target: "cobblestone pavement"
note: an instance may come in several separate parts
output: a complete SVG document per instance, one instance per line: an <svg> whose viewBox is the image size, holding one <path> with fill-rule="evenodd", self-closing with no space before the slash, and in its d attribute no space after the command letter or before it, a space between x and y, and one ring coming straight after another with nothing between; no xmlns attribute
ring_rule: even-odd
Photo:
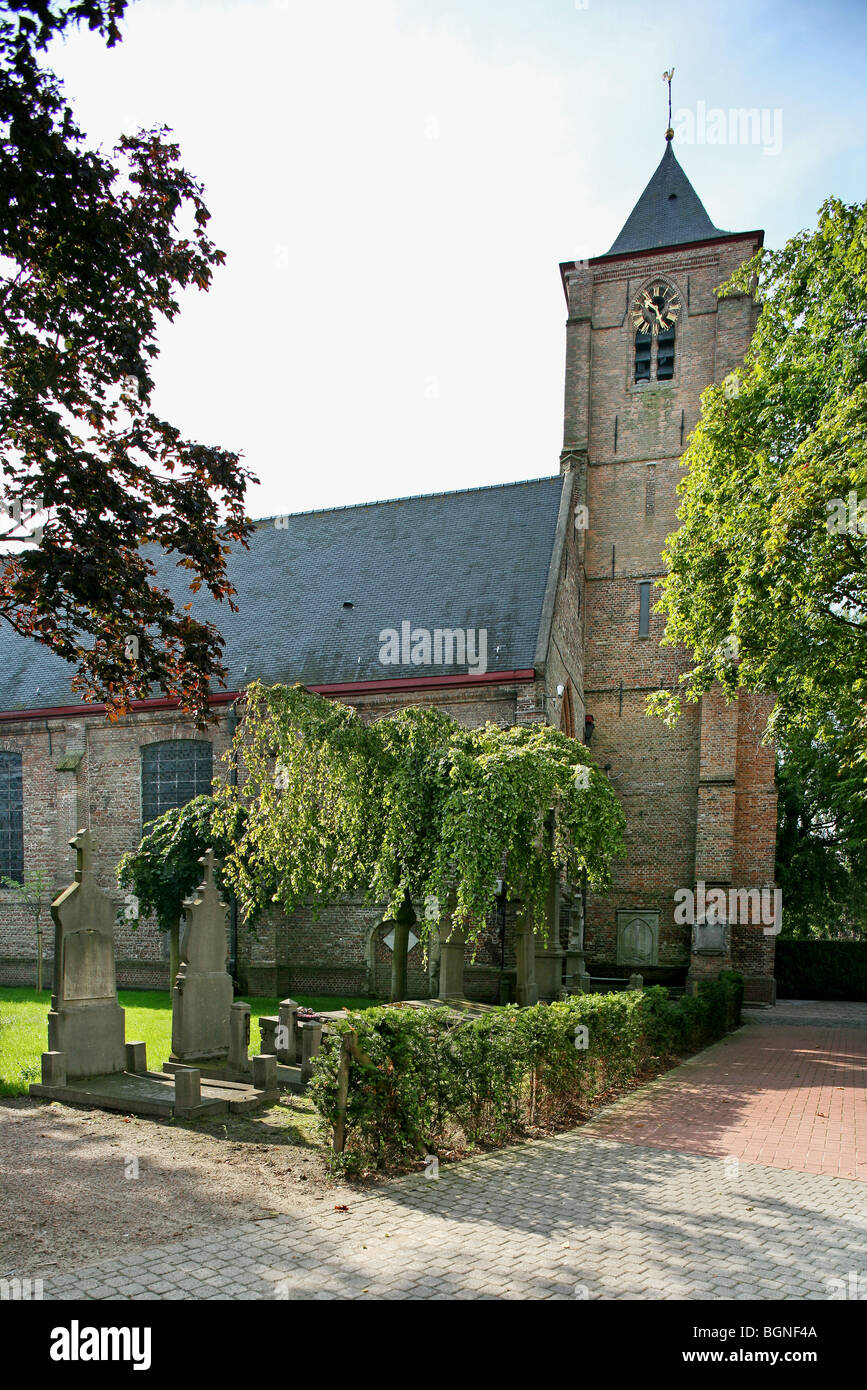
<svg viewBox="0 0 867 1390"><path fill-rule="evenodd" d="M809 1169L808 1156L779 1153L772 1163L746 1162L750 1128L761 1132L765 1148L796 1112L813 1134L815 1087L825 1096L828 1077L864 1102L862 1067L867 1044L864 1032L851 1043L863 1006L821 1006L801 1010L787 1025L770 1024L758 1009L755 1022L667 1075L609 1107L579 1130L441 1167L436 1180L416 1173L349 1200L347 1212L328 1202L302 1213L246 1223L208 1235L135 1252L45 1279L45 1298L134 1299L392 1298L401 1299L831 1299L867 1297L867 1183ZM822 1128L837 1133L845 1112L841 1101ZM819 1109L836 1103L833 1085ZM686 1121L692 1106L693 1136ZM654 1137L645 1143L641 1125ZM823 1139L822 1156L833 1152ZM715 1096L718 1120L711 1124Z"/></svg>
<svg viewBox="0 0 867 1390"><path fill-rule="evenodd" d="M747 1164L727 1168L724 1161L598 1138L586 1129L442 1168L436 1181L417 1174L350 1203L346 1214L329 1208L297 1218L285 1216L107 1261L46 1282L45 1297L107 1299L405 1298L582 1299L828 1299L857 1280L867 1292L867 1190L861 1183Z"/></svg>

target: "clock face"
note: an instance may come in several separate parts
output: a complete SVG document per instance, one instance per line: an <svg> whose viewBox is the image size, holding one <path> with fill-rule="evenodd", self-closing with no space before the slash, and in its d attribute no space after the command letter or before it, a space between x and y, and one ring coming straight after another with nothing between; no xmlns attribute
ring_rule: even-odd
<svg viewBox="0 0 867 1390"><path fill-rule="evenodd" d="M634 299L631 314L633 325L636 333L656 336L661 332L673 328L681 308L676 291L670 286L659 280L642 289Z"/></svg>

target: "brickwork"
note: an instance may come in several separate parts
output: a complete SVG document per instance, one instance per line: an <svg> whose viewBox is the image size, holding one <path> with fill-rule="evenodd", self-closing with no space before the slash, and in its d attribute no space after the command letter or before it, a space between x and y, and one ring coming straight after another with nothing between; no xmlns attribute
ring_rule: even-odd
<svg viewBox="0 0 867 1390"><path fill-rule="evenodd" d="M89 825L96 837L95 863L99 882L122 907L115 874L120 855L138 844L141 832L140 748L159 739L207 738L212 742L215 776L226 774L221 759L229 744L228 712L224 710L218 723L203 734L176 714L141 712L110 725L99 715L45 720L48 727L31 720L11 721L0 732L0 747L23 755L25 868L46 867L53 883L42 913L44 981L52 980L54 931L49 909L50 899L71 881L75 858L67 843L79 826ZM356 995L389 993L391 962L387 947L378 944L371 971L371 938L383 919L383 907L352 900L329 907L316 918L306 909L289 918L274 910L252 930L238 920L238 975L241 988L255 994L318 993ZM508 726L519 720L519 698L545 708L545 684L540 680L527 686L493 684L481 690L418 691L399 700L393 695L364 695L354 702L363 718L379 718L408 703L438 706L469 727L491 720ZM135 930L121 918L114 929L118 985L122 988L169 988L168 938L146 919ZM36 935L33 917L6 892L0 892L0 985L34 985L36 978ZM478 997L495 1001L499 996L499 949L492 945L496 930L492 927L473 964L468 961L467 978ZM431 989L431 971L418 944L409 957L409 993L425 998ZM75 768L59 770L57 766L71 751L83 755ZM512 948L506 953L511 967L515 966Z"/></svg>
<svg viewBox="0 0 867 1390"><path fill-rule="evenodd" d="M732 930L730 957L692 959L690 927L674 921L674 892L700 881L747 888L773 884L775 811L773 752L761 741L770 703L746 695L728 707L716 690L686 710L674 730L645 715L646 695L661 687L673 688L688 664L686 652L661 646L663 619L651 611L647 636L639 632L640 584L660 580L664 540L676 528L682 452L699 417L701 390L722 379L741 361L756 321L757 308L747 295L719 302L714 291L760 244L756 235L599 259L564 269L568 304L562 470L566 481L542 611L533 680L343 695L369 721L409 705L436 706L466 726L549 723L583 738L585 714L594 717L593 751L626 810L628 858L615 866L610 893L586 897L585 948L592 973L623 975L617 936L618 912L647 912L657 927L655 955L646 975L712 973L729 960L746 974L748 998L772 999L773 939L758 928ZM0 729L0 747L23 754L25 865L48 867L56 891L69 883L74 863L67 842L80 825L89 825L97 839L97 873L102 886L114 894L116 861L141 837L140 764L142 746L155 740L204 737L173 713L140 712L111 725L98 714L6 722ZM382 906L346 901L321 913L270 914L253 933L239 923L238 974L244 988L254 993L386 993L391 955L381 941ZM634 382L631 307L638 291L658 279L673 287L680 304L672 379ZM168 986L167 942L154 926L117 925L117 978L120 985ZM35 934L28 916L0 891L0 983L21 983L35 975ZM504 946L493 914L475 961L467 964L467 992L491 1001L499 998L501 971L514 969L514 909L509 909ZM419 945L409 960L409 993L425 995L436 980L436 943L427 962ZM227 709L210 732L217 774L230 738Z"/></svg>
<svg viewBox="0 0 867 1390"><path fill-rule="evenodd" d="M591 974L624 974L617 958L617 913L626 909L659 914L656 969L695 967L711 975L730 960L691 958L691 926L674 922L674 889L693 888L697 879L745 887L773 881L776 808L772 751L759 742L770 707L745 696L729 707L715 690L698 705L688 706L674 731L645 715L646 696L660 687L674 688L688 664L686 652L660 645L664 620L651 611L647 637L639 634L640 583L661 578L663 541L676 528L682 452L700 415L700 394L709 382L719 382L741 362L756 321L756 307L746 295L720 302L713 291L759 245L757 239L736 239L597 260L565 270L568 309L562 468L577 470L576 492L586 497L590 524L582 547L585 588L584 689L587 711L594 719L593 753L606 769L627 813L627 860L615 867L610 893L588 896L584 944ZM680 304L672 379L634 382L634 330L629 311L639 290L659 279L674 288ZM733 934L731 962L748 975L748 997L772 994L773 941L758 928Z"/></svg>

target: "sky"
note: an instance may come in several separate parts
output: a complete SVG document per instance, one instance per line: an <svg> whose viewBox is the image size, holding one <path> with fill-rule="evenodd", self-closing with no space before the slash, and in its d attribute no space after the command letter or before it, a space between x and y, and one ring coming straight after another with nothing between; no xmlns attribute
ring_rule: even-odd
<svg viewBox="0 0 867 1390"><path fill-rule="evenodd" d="M862 0L670 1L663 7L633 0L307 0L137 0L126 13L123 42L111 50L86 30L51 48L50 59L91 142L109 149L123 132L159 124L172 128L187 167L205 184L211 235L228 257L208 293L185 293L181 314L161 332L154 407L192 438L238 451L259 480L247 496L254 518L556 474L561 443L565 313L558 263L606 253L664 152L668 110L663 71L673 68L675 151L715 225L730 231L764 229L769 247L814 224L818 207L831 193L851 202L865 198L867 10ZM743 108L761 112L756 134L744 139L728 113Z"/></svg>

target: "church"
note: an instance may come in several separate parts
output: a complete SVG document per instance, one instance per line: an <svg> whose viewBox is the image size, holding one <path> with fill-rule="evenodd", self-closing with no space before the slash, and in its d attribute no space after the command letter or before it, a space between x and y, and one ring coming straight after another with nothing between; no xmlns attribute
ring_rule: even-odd
<svg viewBox="0 0 867 1390"><path fill-rule="evenodd" d="M587 743L625 808L628 852L604 897L561 883L555 912L560 937L539 949L541 997L554 997L572 954L594 978L690 986L729 967L743 973L747 1000L774 1003L774 933L755 921L684 922L675 907L684 892L773 890L776 819L773 749L762 742L770 702L745 693L729 705L716 691L686 709L673 730L644 712L649 693L676 684L688 654L660 644L664 621L653 611L665 539L676 527L681 454L700 414L700 393L741 364L760 309L749 295L718 298L715 289L762 245L762 231L722 231L713 223L674 154L670 130L661 161L608 252L559 266L566 308L564 433L558 474L521 482L262 519L228 563L239 612L216 611L199 595L195 615L217 623L224 636L229 689L212 697L217 720L203 734L166 698L143 700L120 722L108 723L103 707L76 702L67 664L45 648L6 629L0 637L0 876L42 868L58 891L70 882L74 863L68 841L81 826L94 832L98 879L119 900L115 868L150 819L211 788L237 725L239 695L250 681L301 683L374 719L411 704L434 704L466 725L548 723ZM230 964L241 991L255 994L386 994L390 975L388 927L376 905L347 901L313 914L272 915L253 932L232 914ZM504 895L491 910L485 942L463 968L466 996L491 1002L514 997L515 913ZM153 925L120 921L115 938L119 987L169 988L167 940ZM0 984L31 985L36 978L34 918L0 888ZM417 997L439 992L439 952L414 943L409 957L408 990ZM158 576L180 604L190 597L169 560Z"/></svg>

